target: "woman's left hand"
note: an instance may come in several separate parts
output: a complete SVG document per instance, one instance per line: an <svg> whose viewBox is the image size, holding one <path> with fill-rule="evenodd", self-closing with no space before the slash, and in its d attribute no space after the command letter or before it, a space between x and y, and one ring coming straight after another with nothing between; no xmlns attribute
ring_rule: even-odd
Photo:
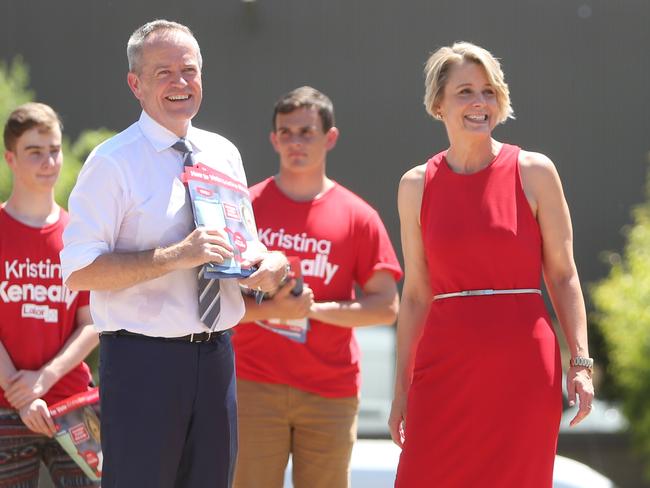
<svg viewBox="0 0 650 488"><path fill-rule="evenodd" d="M576 415L570 422L571 427L575 426L590 414L593 407L592 403L594 396L594 389L592 381L592 375L589 369L582 367L574 366L569 368L567 375L567 386L569 405L572 408L576 403L576 396L579 400L578 405L579 409Z"/></svg>

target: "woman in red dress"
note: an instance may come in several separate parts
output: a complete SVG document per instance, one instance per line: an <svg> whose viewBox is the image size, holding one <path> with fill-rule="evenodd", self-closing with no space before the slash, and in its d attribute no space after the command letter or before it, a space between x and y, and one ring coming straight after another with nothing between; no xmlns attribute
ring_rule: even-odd
<svg viewBox="0 0 650 488"><path fill-rule="evenodd" d="M573 426L590 413L593 394L584 302L573 257L570 216L557 171L548 157L496 141L491 137L494 127L512 115L508 91L499 63L487 50L463 41L436 51L426 64L426 110L445 125L449 140L449 148L409 171L401 179L398 198L406 276L398 320L396 389L389 424L393 439L402 449L395 487L404 488L550 488L561 412L561 364L557 341L540 290L542 275L572 355L566 379L570 403L580 402Z"/></svg>

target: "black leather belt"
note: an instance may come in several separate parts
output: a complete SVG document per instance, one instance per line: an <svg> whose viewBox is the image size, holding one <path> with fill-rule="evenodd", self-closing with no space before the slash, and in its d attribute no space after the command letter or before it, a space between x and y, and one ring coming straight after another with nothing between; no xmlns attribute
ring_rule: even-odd
<svg viewBox="0 0 650 488"><path fill-rule="evenodd" d="M174 342L199 343L206 342L211 342L215 340L219 337L229 333L229 330L215 331L196 333L178 337L161 337L149 336L132 332L123 329L115 331L105 331L100 333L100 336L116 336L135 337L165 341Z"/></svg>

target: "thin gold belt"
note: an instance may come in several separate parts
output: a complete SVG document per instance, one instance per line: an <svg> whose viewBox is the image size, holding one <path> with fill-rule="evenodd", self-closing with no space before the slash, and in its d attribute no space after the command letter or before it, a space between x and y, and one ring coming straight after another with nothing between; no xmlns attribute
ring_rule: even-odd
<svg viewBox="0 0 650 488"><path fill-rule="evenodd" d="M480 296L500 295L509 294L537 294L541 295L541 289L525 288L520 289L488 289L468 290L434 295L433 300L437 300L455 297Z"/></svg>

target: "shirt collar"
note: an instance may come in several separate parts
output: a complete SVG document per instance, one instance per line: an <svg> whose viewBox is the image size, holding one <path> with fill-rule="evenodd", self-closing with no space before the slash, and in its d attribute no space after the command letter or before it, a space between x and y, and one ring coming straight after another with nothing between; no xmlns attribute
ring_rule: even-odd
<svg viewBox="0 0 650 488"><path fill-rule="evenodd" d="M169 148L180 139L178 136L157 122L143 110L138 122L141 130L146 139L151 143L156 151L160 152ZM190 122L185 139L190 142L195 149L200 150L200 138L198 135L198 130L194 128Z"/></svg>

